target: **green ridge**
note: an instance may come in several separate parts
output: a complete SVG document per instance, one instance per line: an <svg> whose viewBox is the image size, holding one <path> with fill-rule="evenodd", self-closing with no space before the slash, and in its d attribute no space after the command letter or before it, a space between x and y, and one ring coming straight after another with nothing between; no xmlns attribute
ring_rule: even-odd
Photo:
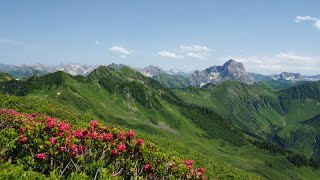
<svg viewBox="0 0 320 180"><path fill-rule="evenodd" d="M314 171L309 167L303 167L299 168L290 163L284 155L270 153L269 151L263 150L248 142L248 138L253 139L241 132L241 128L247 131L258 127L254 125L244 128L246 123L241 117L236 124L237 128L230 120L235 120L225 116L234 104L230 99L227 106L217 105L211 100L206 102L203 97L212 95L209 90L193 88L175 91L180 97L176 96L173 92L154 80L146 77L136 71L126 67L118 70L101 66L92 72L88 77L78 76L72 76L63 72L59 72L40 77L33 77L25 81L13 81L1 83L1 91L5 93L33 98L46 98L53 102L69 108L74 111L93 115L106 122L137 130L144 133L150 138L154 138L161 145L170 149L175 149L176 154L185 154L202 163L207 169L209 177L232 178L243 178L254 174L264 177L273 179L294 178L312 178L318 175L320 171ZM259 134L263 135L273 131L267 125L276 123L281 126L282 121L277 121L276 117L281 119L281 107L277 103L277 96L272 90L264 89L263 86L258 86L251 90L249 86L229 82L219 86L205 87L218 89L212 94L219 94L214 98L223 105L225 93L232 95L240 105L244 100L242 96L252 96L250 107L257 107L253 110L247 109L256 117L261 117L258 125L268 127ZM261 115L274 113L268 122L264 122ZM245 118L248 114L238 114ZM227 88L233 85L236 90ZM263 114L256 110L264 109ZM278 109L269 108L278 105ZM234 111L242 111L242 107ZM252 118L251 124L255 123ZM238 96L237 90L241 92ZM170 139L169 142L163 139ZM239 168L246 171L239 171Z"/></svg>

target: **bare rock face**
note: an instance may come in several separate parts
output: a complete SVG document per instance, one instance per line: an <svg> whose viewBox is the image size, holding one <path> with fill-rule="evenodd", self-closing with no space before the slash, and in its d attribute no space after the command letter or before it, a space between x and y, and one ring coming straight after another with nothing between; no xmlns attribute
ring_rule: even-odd
<svg viewBox="0 0 320 180"><path fill-rule="evenodd" d="M280 74L274 74L269 76L274 80L280 80L293 81L302 80L303 78L301 74L299 73L295 73L283 72Z"/></svg>
<svg viewBox="0 0 320 180"><path fill-rule="evenodd" d="M189 77L189 81L190 79L192 85L197 86L202 86L209 83L216 84L221 84L222 82L230 80L231 81L235 81L247 84L251 84L254 82L254 78L247 72L246 71L243 64L234 60L231 59L225 63L221 66L213 66L206 69L202 71L196 71Z"/></svg>
<svg viewBox="0 0 320 180"><path fill-rule="evenodd" d="M146 67L142 69L138 69L138 71L139 71L144 75L148 77L152 77L160 75L164 73L166 73L166 72L157 66L149 65L151 66Z"/></svg>

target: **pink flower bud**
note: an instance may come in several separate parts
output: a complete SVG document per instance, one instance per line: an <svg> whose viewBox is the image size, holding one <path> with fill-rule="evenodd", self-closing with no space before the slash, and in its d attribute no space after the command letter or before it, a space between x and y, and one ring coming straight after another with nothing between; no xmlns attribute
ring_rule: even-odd
<svg viewBox="0 0 320 180"><path fill-rule="evenodd" d="M98 121L94 120L91 120L90 123L90 127L93 128L97 127L98 125Z"/></svg>
<svg viewBox="0 0 320 180"><path fill-rule="evenodd" d="M136 145L140 146L144 144L144 140L140 138L139 138L136 143Z"/></svg>
<svg viewBox="0 0 320 180"><path fill-rule="evenodd" d="M23 144L27 143L27 139L24 135L20 135L19 137L19 141Z"/></svg>
<svg viewBox="0 0 320 180"><path fill-rule="evenodd" d="M145 172L146 171L150 171L152 168L150 164L148 162L144 167Z"/></svg>
<svg viewBox="0 0 320 180"><path fill-rule="evenodd" d="M46 159L46 154L44 153L38 153L40 154L36 154L36 158L40 160L42 160Z"/></svg>
<svg viewBox="0 0 320 180"><path fill-rule="evenodd" d="M129 138L129 139L133 139L135 136L135 132L133 130L129 130L128 134L127 134Z"/></svg>
<svg viewBox="0 0 320 180"><path fill-rule="evenodd" d="M116 149L112 151L112 155L116 157L117 156L119 155L118 149L117 151Z"/></svg>
<svg viewBox="0 0 320 180"><path fill-rule="evenodd" d="M125 151L126 147L125 144L121 143L120 142L117 146L117 150L120 152Z"/></svg>
<svg viewBox="0 0 320 180"><path fill-rule="evenodd" d="M49 140L54 146L56 143L57 143L54 137L50 137Z"/></svg>

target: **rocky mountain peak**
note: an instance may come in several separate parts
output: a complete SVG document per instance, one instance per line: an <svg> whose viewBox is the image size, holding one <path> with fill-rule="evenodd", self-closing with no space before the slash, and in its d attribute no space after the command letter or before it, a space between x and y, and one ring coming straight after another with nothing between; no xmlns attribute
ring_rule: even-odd
<svg viewBox="0 0 320 180"><path fill-rule="evenodd" d="M148 77L152 77L155 76L165 73L167 73L159 67L157 66L151 65L149 66L148 66L142 69L139 69L139 71L143 74Z"/></svg>
<svg viewBox="0 0 320 180"><path fill-rule="evenodd" d="M220 84L225 81L231 80L241 82L247 84L252 84L254 81L253 77L247 72L246 71L243 64L232 59L230 59L221 66L213 66L206 69L202 71L195 71L190 77L191 84L195 85L199 85L202 86L202 85L210 83L215 84Z"/></svg>
<svg viewBox="0 0 320 180"><path fill-rule="evenodd" d="M299 73L294 73L286 72L282 72L280 75L284 77L287 77L292 76L296 78L300 78L301 76L301 74Z"/></svg>
<svg viewBox="0 0 320 180"><path fill-rule="evenodd" d="M233 70L237 69L240 70L245 71L245 69L243 63L236 61L232 59L228 60L227 63L226 61L222 67L222 69L228 69Z"/></svg>
<svg viewBox="0 0 320 180"><path fill-rule="evenodd" d="M303 78L301 74L299 73L283 72L280 74L274 74L269 76L274 80L281 80L292 81L301 80Z"/></svg>

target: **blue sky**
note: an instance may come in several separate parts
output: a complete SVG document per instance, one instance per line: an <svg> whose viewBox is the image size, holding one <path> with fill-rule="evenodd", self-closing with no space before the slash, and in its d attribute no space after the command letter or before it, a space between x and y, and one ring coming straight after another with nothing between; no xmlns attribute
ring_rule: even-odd
<svg viewBox="0 0 320 180"><path fill-rule="evenodd" d="M55 1L41 0L19 1L11 0L1 2L0 11L0 63L11 64L32 64L36 63L51 64L58 64L62 62L72 62L86 64L100 64L121 63L134 66L142 67L153 64L166 69L175 69L186 70L203 69L209 66L221 64L231 58L243 62L248 71L266 74L287 71L299 72L305 74L320 74L320 1L314 0L266 0L262 1L250 0L226 0L222 1L214 0L161 0L156 1L146 0L89 1L85 0L71 1Z"/></svg>

